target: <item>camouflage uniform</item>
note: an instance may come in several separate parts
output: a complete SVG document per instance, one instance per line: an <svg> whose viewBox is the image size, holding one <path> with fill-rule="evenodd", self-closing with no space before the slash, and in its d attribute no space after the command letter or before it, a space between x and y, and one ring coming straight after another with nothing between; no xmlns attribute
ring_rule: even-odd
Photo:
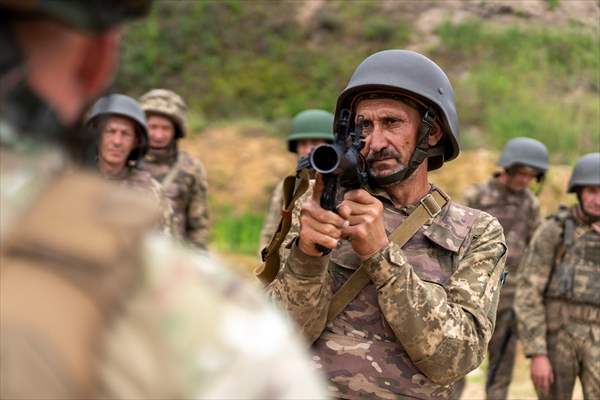
<svg viewBox="0 0 600 400"><path fill-rule="evenodd" d="M170 203L173 210L172 220L174 236L187 241L200 249L207 249L209 231L208 182L205 169L201 162L193 158L185 152L177 150L175 145L169 151L160 151L152 149L140 163L140 168L150 173L154 179L161 183L162 191ZM165 178L169 178L169 182L165 182Z"/></svg>
<svg viewBox="0 0 600 400"><path fill-rule="evenodd" d="M506 266L506 270L509 274L502 287L498 308L495 330L488 348L489 361L488 368L488 378L486 384L486 395L488 399L506 399L511 378L516 352L517 337L516 324L513 307L517 269L535 229L540 224L539 202L530 190L526 189L519 192L510 191L505 185L492 178L488 182L470 187L465 194L465 204L470 207L485 211L496 217L502 226L505 234L508 251Z"/></svg>
<svg viewBox="0 0 600 400"><path fill-rule="evenodd" d="M590 223L577 205L567 210L560 211L544 222L536 232L521 266L515 303L520 336L526 356L548 355L554 372L554 382L551 386L549 399L571 399L575 380L578 375L581 380L585 399L600 399L600 234L593 230ZM569 219L574 220L573 244L563 248L564 223ZM539 398L546 397L538 393Z"/></svg>
<svg viewBox="0 0 600 400"><path fill-rule="evenodd" d="M259 252L266 246L268 245L278 226L281 216L281 209L283 205L283 179L274 189L269 202L269 207L266 216L265 221L260 234Z"/></svg>
<svg viewBox="0 0 600 400"><path fill-rule="evenodd" d="M182 248L164 235L143 233L158 219L155 203L126 188L92 174L72 171L65 175L63 158L51 151L29 157L2 146L0 150L2 195L2 256L1 271L2 321L0 398L89 398L95 395L102 398L225 398L324 398L323 386L289 327L256 290L213 260ZM98 360L95 385L74 381L83 369L73 354L80 343L73 339L89 319L69 319L82 304L89 304L94 311L94 332L104 332L101 326L113 326L104 336L94 335L94 348L105 348L103 352L85 355ZM62 282L60 293L73 292L74 300L57 308L55 298L44 291L46 277ZM55 321L50 341L37 330L42 315ZM69 202L64 201L64 187L71 187ZM25 297L19 294L26 288L34 290ZM19 281L25 270L28 281ZM32 380L24 386L23 376ZM61 334L60 325L69 328ZM84 385L87 391L76 390Z"/></svg>
<svg viewBox="0 0 600 400"><path fill-rule="evenodd" d="M506 249L501 227L495 219L486 213L459 205L450 201L434 219L428 220L401 250L394 242L363 263L372 281L332 322L326 324L326 318L332 295L361 264L348 241L343 241L329 256L315 257L307 256L291 241L288 245L291 249L284 266L277 278L269 287L270 294L292 317L312 344L315 366L328 375L330 392L335 397L347 399L375 398L380 399L408 398L433 399L447 399L453 388L452 383L480 364L493 330L500 277L503 270ZM384 223L388 234L396 228L416 206L397 208L383 195L378 197L384 204ZM290 238L299 231L297 206Z"/></svg>

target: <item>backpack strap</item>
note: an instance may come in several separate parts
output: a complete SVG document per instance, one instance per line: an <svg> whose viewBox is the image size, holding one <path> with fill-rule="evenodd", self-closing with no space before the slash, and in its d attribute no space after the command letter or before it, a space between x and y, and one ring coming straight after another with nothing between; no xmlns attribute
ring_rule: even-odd
<svg viewBox="0 0 600 400"><path fill-rule="evenodd" d="M293 210L296 202L306 191L309 186L309 175L307 170L303 169L297 176L291 175L286 177L283 183L283 206L281 212L282 216L278 226L270 242L261 252L263 263L255 272L256 276L265 286L269 284L274 280L278 273L280 268L280 257L279 250L288 233L291 226Z"/></svg>
<svg viewBox="0 0 600 400"><path fill-rule="evenodd" d="M431 218L435 218L449 201L449 197L437 189L436 189L421 199L418 207L406 218L404 222L391 233L389 239L402 248L426 222ZM333 321L339 314L360 292L370 281L369 277L362 264L340 288L334 295L330 304L327 318L327 322Z"/></svg>
<svg viewBox="0 0 600 400"><path fill-rule="evenodd" d="M175 163L163 180L160 182L163 193L165 192L167 187L170 186L176 177L177 173L179 170L179 168L183 161L183 157L181 152L178 152L177 157L177 159Z"/></svg>

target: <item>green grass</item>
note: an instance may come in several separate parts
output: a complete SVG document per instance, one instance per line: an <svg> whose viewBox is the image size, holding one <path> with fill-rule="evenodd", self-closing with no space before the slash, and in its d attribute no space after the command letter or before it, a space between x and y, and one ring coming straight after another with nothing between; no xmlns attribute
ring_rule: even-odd
<svg viewBox="0 0 600 400"><path fill-rule="evenodd" d="M235 215L232 211L232 207L225 206L215 212L215 222L211 229L211 243L215 245L218 250L236 253L252 255L257 253L260 234L264 219L262 215L251 213L247 213L240 215Z"/></svg>
<svg viewBox="0 0 600 400"><path fill-rule="evenodd" d="M455 25L446 22L438 30L442 44L436 51L437 56L469 59L468 71L464 79L454 81L462 123L467 126L476 125L486 134L485 144L493 148L499 148L509 139L519 136L529 136L543 141L558 160L565 161L600 145L600 104L598 99L600 86L600 44L598 38L584 32L564 29L536 27L527 29L515 27L502 28L485 25L481 22L476 21Z"/></svg>

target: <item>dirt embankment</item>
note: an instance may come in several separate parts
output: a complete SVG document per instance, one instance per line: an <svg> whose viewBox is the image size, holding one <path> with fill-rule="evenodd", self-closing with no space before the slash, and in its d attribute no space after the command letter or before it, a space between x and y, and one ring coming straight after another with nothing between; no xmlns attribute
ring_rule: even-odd
<svg viewBox="0 0 600 400"><path fill-rule="evenodd" d="M250 212L255 213L262 213L266 210L268 200L273 188L284 176L293 171L295 164L295 157L287 152L285 141L280 138L262 134L254 129L250 132L242 126L231 125L223 127L207 129L201 133L183 141L183 148L203 161L208 171L211 203L214 207L230 206L233 212L241 214ZM431 180L446 191L454 198L460 201L464 190L473 183L485 181L497 168L498 153L484 149L464 152L455 160L448 163L441 169L432 173ZM559 204L573 202L574 198L564 194L570 171L570 166L553 165L550 170L540 196L542 211L545 215L556 209Z"/></svg>

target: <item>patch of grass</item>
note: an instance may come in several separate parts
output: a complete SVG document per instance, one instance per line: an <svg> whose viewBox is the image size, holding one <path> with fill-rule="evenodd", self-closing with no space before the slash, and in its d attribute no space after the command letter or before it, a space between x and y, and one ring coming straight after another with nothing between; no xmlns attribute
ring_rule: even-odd
<svg viewBox="0 0 600 400"><path fill-rule="evenodd" d="M582 32L568 29L524 28L515 27L503 28L487 26L477 21L454 25L446 22L438 30L442 43L438 55L451 54L455 57L470 58L468 77L454 82L462 123L479 126L488 138L486 142L499 149L507 140L519 136L527 136L539 139L546 144L553 155L561 155L553 159L565 161L593 146L600 147L600 109L598 101L598 87L600 64L600 43L597 37Z"/></svg>
<svg viewBox="0 0 600 400"><path fill-rule="evenodd" d="M211 229L211 241L219 250L224 251L250 255L256 254L260 236L260 232L264 221L264 217L260 215L252 213L247 213L240 215L233 214L233 207L229 206L222 206L215 214L215 222Z"/></svg>

